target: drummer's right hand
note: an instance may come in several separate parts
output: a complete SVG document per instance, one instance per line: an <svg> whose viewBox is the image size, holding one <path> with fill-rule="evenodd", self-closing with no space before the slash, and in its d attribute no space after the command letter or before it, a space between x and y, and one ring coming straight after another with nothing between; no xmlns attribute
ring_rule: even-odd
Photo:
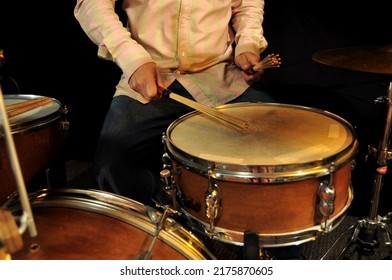
<svg viewBox="0 0 392 280"><path fill-rule="evenodd" d="M155 63L147 63L140 66L134 73L129 80L129 86L134 90L142 94L147 101L158 100L162 97L157 90L157 84L164 84L162 78L158 69Z"/></svg>

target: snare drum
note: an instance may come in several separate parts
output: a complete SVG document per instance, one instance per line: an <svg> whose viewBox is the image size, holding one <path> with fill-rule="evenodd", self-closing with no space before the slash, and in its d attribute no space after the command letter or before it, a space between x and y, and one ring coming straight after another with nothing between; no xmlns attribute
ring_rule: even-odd
<svg viewBox="0 0 392 280"><path fill-rule="evenodd" d="M163 214L157 210L130 199L114 194L96 190L68 189L45 189L30 193L29 199L38 233L36 237L30 237L28 232L24 233L23 238L24 248L11 256L12 259L27 260L118 260L144 259L147 251L151 253L151 259L172 260L182 260L191 259L202 260L215 258L204 246L202 242L168 215L163 222L158 237L154 239L158 223ZM6 202L8 208L16 217L20 212L21 204L15 195ZM151 246L152 250L148 251Z"/></svg>
<svg viewBox="0 0 392 280"><path fill-rule="evenodd" d="M63 154L62 154L64 139L64 134L62 122L64 119L65 111L61 103L57 100L53 99L53 101L45 105L33 109L24 113L9 118L9 123L22 173L27 187L40 173L54 166L63 160ZM0 179L1 181L0 204L4 203L7 197L16 190L16 182L11 167L3 130L0 130ZM4 95L4 102L6 106L9 105L34 99L43 96L29 95Z"/></svg>
<svg viewBox="0 0 392 280"><path fill-rule="evenodd" d="M200 224L208 235L224 242L242 245L245 231L250 230L259 233L260 244L264 247L271 247L298 244L312 239L320 233L327 232L336 227L343 218L352 202L353 194L351 183L351 172L358 147L353 128L348 122L336 115L317 109L292 105L252 103L240 103L217 107L218 110L246 121L251 125L249 131L244 133L225 127L199 112L192 112L179 118L169 126L163 138L167 153L173 161L173 174L180 195L178 203L180 210L194 222Z"/></svg>

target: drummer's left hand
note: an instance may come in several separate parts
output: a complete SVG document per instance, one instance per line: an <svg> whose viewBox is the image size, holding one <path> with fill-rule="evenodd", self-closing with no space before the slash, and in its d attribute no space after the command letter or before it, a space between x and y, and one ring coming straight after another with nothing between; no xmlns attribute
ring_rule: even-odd
<svg viewBox="0 0 392 280"><path fill-rule="evenodd" d="M252 71L252 67L257 64L260 60L260 57L250 52L245 52L241 54L240 54L235 57L235 62L238 67L242 70L242 75L245 81L249 83L252 83L259 80L262 75L264 74L264 70L262 69L256 72Z"/></svg>

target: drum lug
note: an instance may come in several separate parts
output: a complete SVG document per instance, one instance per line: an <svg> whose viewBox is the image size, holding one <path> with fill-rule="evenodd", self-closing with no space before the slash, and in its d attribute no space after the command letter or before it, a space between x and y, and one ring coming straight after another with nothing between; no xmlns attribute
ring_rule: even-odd
<svg viewBox="0 0 392 280"><path fill-rule="evenodd" d="M206 216L209 220L209 229L206 230L210 233L214 232L215 228L215 226L214 222L220 218L222 211L221 203L222 199L222 195L220 189L211 176L209 176L209 184L208 189L205 195L205 206L206 204L205 212Z"/></svg>
<svg viewBox="0 0 392 280"><path fill-rule="evenodd" d="M355 170L357 165L357 163L356 159L352 159L351 162L351 171Z"/></svg>
<svg viewBox="0 0 392 280"><path fill-rule="evenodd" d="M173 163L168 153L166 152L164 152L163 156L162 154L163 169L167 169L172 170L173 168Z"/></svg>
<svg viewBox="0 0 392 280"><path fill-rule="evenodd" d="M330 170L329 181L324 179L321 183L320 181L318 192L319 202L317 210L318 210L318 214L323 217L324 221L324 225L322 225L322 229L326 231L329 231L327 222L329 217L334 213L335 207L334 203L336 196L336 191L334 186L333 185L333 175L334 167L333 162L330 168Z"/></svg>
<svg viewBox="0 0 392 280"><path fill-rule="evenodd" d="M64 137L64 138L68 138L69 134L70 126L67 116L68 112L68 109L65 105L63 109L62 108L62 112L64 115L64 120L60 122L63 131Z"/></svg>

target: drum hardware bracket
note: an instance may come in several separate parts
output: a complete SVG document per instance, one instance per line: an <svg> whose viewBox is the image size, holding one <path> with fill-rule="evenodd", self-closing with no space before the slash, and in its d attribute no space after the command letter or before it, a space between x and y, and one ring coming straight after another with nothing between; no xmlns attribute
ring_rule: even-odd
<svg viewBox="0 0 392 280"><path fill-rule="evenodd" d="M163 198L160 194L159 198L165 199L168 198L172 207L179 212L179 209L185 205L192 206L192 199L185 197L175 181L175 176L179 176L180 172L179 170L166 169L160 170L160 174L162 185L162 189L164 192L165 197ZM156 203L157 206L161 205L166 203Z"/></svg>
<svg viewBox="0 0 392 280"><path fill-rule="evenodd" d="M380 161L379 164L384 165L388 164L387 163L386 160L391 160L392 158L392 150L388 149L386 150L378 151L378 149L370 145L368 147L368 151L369 155L374 155L372 156L377 157L381 159L381 163ZM368 160L368 157L367 158Z"/></svg>
<svg viewBox="0 0 392 280"><path fill-rule="evenodd" d="M148 247L140 253L136 258L136 259L141 260L148 260L152 259L152 250L159 235L164 226L164 224L166 221L169 215L173 213L173 208L172 210L169 206L165 206L162 215L161 214L158 220L155 211L156 210L152 208L148 208L147 213L150 218L151 222L152 222L156 225L156 229L152 239L149 243L146 239L143 246ZM151 236L146 236L147 239Z"/></svg>
<svg viewBox="0 0 392 280"><path fill-rule="evenodd" d="M173 164L171 159L167 152L165 151L163 155L162 154L163 169L165 169L172 170Z"/></svg>
<svg viewBox="0 0 392 280"><path fill-rule="evenodd" d="M170 198L174 208L177 209L178 209L177 195L176 188L171 170L167 169L163 169L160 173L160 176L163 182L163 189L166 195L167 194Z"/></svg>
<svg viewBox="0 0 392 280"><path fill-rule="evenodd" d="M179 190L176 184L174 179L174 175L178 174L180 172L174 171L173 170L173 164L171 159L167 152L165 151L162 156L163 168L160 172L160 176L162 183L164 192L169 198L174 209L178 210L179 208L178 200Z"/></svg>

